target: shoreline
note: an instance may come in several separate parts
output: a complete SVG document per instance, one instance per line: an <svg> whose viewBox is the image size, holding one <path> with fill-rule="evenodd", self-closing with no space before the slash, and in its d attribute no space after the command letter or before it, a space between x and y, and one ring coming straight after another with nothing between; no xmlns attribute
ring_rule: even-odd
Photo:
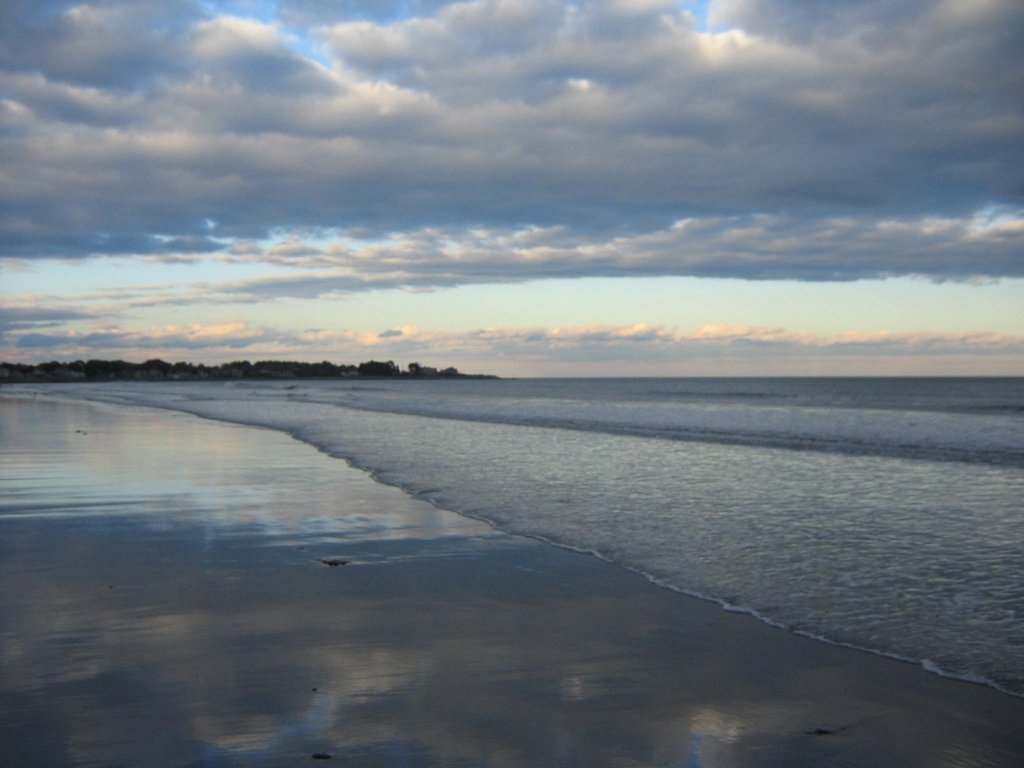
<svg viewBox="0 0 1024 768"><path fill-rule="evenodd" d="M609 557L596 550L576 547L540 535L511 531L484 517L435 507L441 511L479 522L504 535L525 539L581 556L590 557L644 579L655 588L669 592L687 600L693 600L713 606L725 613L739 615L753 620L771 629L780 631L790 635L837 648L876 657L888 661L915 667L927 673L949 681L982 687L1014 699L1024 700L1024 693L1018 693L986 678L958 675L943 669L940 665L929 659L919 659L839 641L803 630L794 629L775 621L753 609L733 604L725 600L677 587L656 576ZM373 472L357 465L342 457L332 457L339 458L358 471L362 472L377 482L409 494L409 490L377 478ZM221 423L246 426L243 422L225 422ZM294 438L308 445L315 446L300 439Z"/></svg>
<svg viewBox="0 0 1024 768"><path fill-rule="evenodd" d="M401 484L380 476L376 470L362 465L351 456L337 453L297 432L268 423L238 420L214 413L205 413L171 403L148 403L126 400L68 396L58 393L47 393L49 400L100 408L125 409L140 409L146 412L176 414L230 427L256 429L284 435L332 459L342 461L347 467L367 476L375 483L398 491L432 506L440 512L480 523L501 534L529 540L577 554L596 558L612 566L640 576L657 588L715 606L725 612L747 616L768 627L817 642L913 666L944 679L988 688L1010 697L1024 700L1024 694L1002 686L999 682L984 677L960 674L947 670L931 659L914 657L834 639L813 632L790 627L746 606L733 604L727 600L678 587L646 571L610 557L597 550L571 545L542 535L512 530L485 516L451 510L415 493ZM0 385L0 398L36 398L30 390L7 392Z"/></svg>
<svg viewBox="0 0 1024 768"><path fill-rule="evenodd" d="M40 518L7 509L0 522L3 539L4 658L15 660L0 691L4 722L49 722L32 733L6 724L0 741L31 765L88 764L88 760L30 761L42 738L74 729L74 704L87 691L105 690L126 665L158 680L178 680L134 693L133 707L176 706L168 721L192 736L172 740L183 758L196 738L238 764L291 764L318 751L382 761L381 743L413 749L415 766L475 759L486 765L550 764L560 743L584 764L665 765L688 758L702 765L764 765L849 760L860 765L933 765L942 754L970 755L986 766L1017 765L1024 752L1024 700L982 685L941 677L914 664L805 637L657 584L643 574L563 546L508 534L430 505L279 432L138 406L21 401L20 456L35 450L61 468L109 503L108 511L65 510L63 518ZM74 678L77 694L46 677L70 631L93 673ZM72 507L77 489L46 486L26 468L9 482L22 499ZM180 699L190 664L230 667L232 684ZM169 737L164 717L149 720L109 701L104 713L128 717L149 740ZM332 714L300 737L281 734L323 703L328 690ZM303 695L279 668L315 670ZM52 598L63 590L78 591L77 610L60 601L55 635ZM114 752L138 745L121 732L106 739ZM253 690L262 691L258 723L245 713ZM152 514L123 513L120 502L154 506ZM44 648L31 665L12 648ZM315 556L349 558L344 567L325 567ZM124 645L115 659L92 637ZM112 492L130 468L140 483ZM83 569L66 573L54 561L60 554ZM244 630L266 640L267 648L249 646ZM90 584L92 563L111 584ZM149 623L144 633L124 621L141 616ZM215 608L230 612L239 627L226 626ZM169 642L184 631L194 650ZM232 743L261 743L260 755ZM210 717L224 725L207 734ZM33 423L41 435L22 434ZM197 594L180 585L203 585Z"/></svg>

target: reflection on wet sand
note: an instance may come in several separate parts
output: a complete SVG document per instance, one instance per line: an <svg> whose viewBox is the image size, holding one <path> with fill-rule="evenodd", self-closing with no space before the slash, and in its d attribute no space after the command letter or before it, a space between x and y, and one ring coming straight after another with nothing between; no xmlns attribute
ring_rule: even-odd
<svg viewBox="0 0 1024 768"><path fill-rule="evenodd" d="M0 765L292 765L322 751L341 765L652 765L723 766L817 764L900 765L1014 765L1024 750L1024 703L983 688L946 681L912 667L794 637L667 591L599 560L509 536L418 502L281 435L157 413L0 399L4 438L0 479L10 492L0 510ZM318 559L345 558L344 567L325 567Z"/></svg>

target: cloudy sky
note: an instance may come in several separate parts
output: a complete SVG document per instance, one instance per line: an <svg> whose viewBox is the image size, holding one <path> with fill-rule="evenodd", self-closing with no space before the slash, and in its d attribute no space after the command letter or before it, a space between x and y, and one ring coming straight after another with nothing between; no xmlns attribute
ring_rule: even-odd
<svg viewBox="0 0 1024 768"><path fill-rule="evenodd" d="M222 361L269 358L356 362L373 358L515 375L860 374L1024 374L1024 5L1018 0L576 0L367 1L359 0L5 0L0 6L0 359L27 362L97 358Z"/></svg>

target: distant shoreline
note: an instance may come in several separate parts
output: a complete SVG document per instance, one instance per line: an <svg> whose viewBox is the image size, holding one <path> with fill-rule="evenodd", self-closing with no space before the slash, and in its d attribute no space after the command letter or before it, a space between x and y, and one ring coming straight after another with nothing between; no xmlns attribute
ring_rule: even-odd
<svg viewBox="0 0 1024 768"><path fill-rule="evenodd" d="M326 361L315 363L296 361L269 360L256 362L236 361L215 365L195 364L188 362L171 363L158 359L150 359L140 364L120 360L97 360L65 362L53 361L35 364L0 362L0 383L57 383L123 381L208 381L248 379L267 380L327 378L357 379L498 379L495 375L462 373L453 367L439 368L410 363L404 371L392 361L368 361L357 364L336 364Z"/></svg>

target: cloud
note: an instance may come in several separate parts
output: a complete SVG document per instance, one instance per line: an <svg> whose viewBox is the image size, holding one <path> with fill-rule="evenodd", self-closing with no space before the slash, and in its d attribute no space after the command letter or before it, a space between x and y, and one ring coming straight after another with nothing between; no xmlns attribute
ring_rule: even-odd
<svg viewBox="0 0 1024 768"><path fill-rule="evenodd" d="M219 17L202 22L194 28L191 43L191 51L196 69L204 75L204 83L210 84L218 96L230 95L233 89L241 89L248 95L259 97L286 97L290 94L315 94L330 97L337 89L335 82L321 67L292 53L280 31L275 26L254 20L231 17Z"/></svg>
<svg viewBox="0 0 1024 768"><path fill-rule="evenodd" d="M983 3L960 3L948 0L929 2L918 0L716 0L710 6L710 24L720 28L740 28L755 34L798 44L832 45L839 41L849 41L855 45L877 50L897 43L923 45L926 41L956 45L962 26L975 33L979 31L987 35L997 54L1021 55L1013 37L1024 21L1020 5L1012 0L989 0Z"/></svg>
<svg viewBox="0 0 1024 768"><path fill-rule="evenodd" d="M79 310L53 306L42 305L32 302L20 302L0 307L0 341L10 334L23 334L28 330L57 326L72 321L89 318L90 314Z"/></svg>
<svg viewBox="0 0 1024 768"><path fill-rule="evenodd" d="M282 16L296 24L304 26L314 26L356 20L369 20L379 23L389 23L410 17L432 16L439 9L457 0L285 0L280 3Z"/></svg>
<svg viewBox="0 0 1024 768"><path fill-rule="evenodd" d="M28 3L18 0L0 10L0 196L0 258L231 255L233 245L313 231L336 239L290 258L342 265L332 291L379 284L438 285L559 275L678 274L844 280L888 274L924 274L936 279L1020 275L1023 233L1013 227L972 234L967 223L995 205L1019 211L1024 188L1022 88L1024 11L1012 0L981 3L729 1L712 2L709 29L670 2L360 3L283 2L275 19L244 18L191 2ZM515 239L527 232L553 233L537 247L520 246ZM418 238L429 241L419 257L400 249ZM354 241L389 241L387 247L354 247ZM313 286L291 279L290 287L312 293ZM479 233L496 233L507 253ZM268 260L283 260L287 254L264 249Z"/></svg>
<svg viewBox="0 0 1024 768"><path fill-rule="evenodd" d="M1024 211L990 211L987 215L956 218L883 219L821 218L807 220L781 216L706 217L680 220L663 229L635 235L584 238L561 227L542 228L453 230L432 228L399 233L381 240L365 241L341 237L324 246L296 238L265 249L250 243L238 257L242 261L270 262L285 271L280 274L218 285L210 289L223 301L264 301L270 297L313 298L387 288L437 288L457 285L592 276L685 276L757 279L848 280L911 275L935 280L1024 275L1020 243L1024 228Z"/></svg>
<svg viewBox="0 0 1024 768"><path fill-rule="evenodd" d="M63 0L5 0L0 15L0 64L7 71L40 72L49 80L126 92L140 86L154 87L156 79L181 74L185 51L181 46L183 34L199 15L196 3L185 0L168 0L160 2L135 2L131 0L100 0L90 3L80 3Z"/></svg>
<svg viewBox="0 0 1024 768"><path fill-rule="evenodd" d="M45 332L22 333L17 337L16 344L19 349L73 351L90 350L97 353L108 352L119 354L124 351L131 350L150 356L168 351L182 353L212 349L221 352L270 345L297 345L302 339L293 334L277 331L264 327L254 327L243 321L231 321L213 325L193 324L181 326L174 325L137 331L123 329L117 326L107 326L85 331Z"/></svg>
<svg viewBox="0 0 1024 768"><path fill-rule="evenodd" d="M724 353L739 347L759 347L774 354L816 353L825 354L837 352L870 355L902 354L911 351L935 353L1013 353L1024 351L1024 338L1012 335L984 333L946 334L941 333L851 332L826 336L780 328L748 326L708 325L684 332L677 332L661 326L638 325L625 327L601 326L537 329L488 329L471 334L466 340L486 340L487 346L499 349L505 354L513 352L585 352L600 349L603 357L613 359L620 353L631 357L638 346L642 355L654 354L681 353L698 355L713 352Z"/></svg>
<svg viewBox="0 0 1024 768"><path fill-rule="evenodd" d="M916 368L942 373L951 360L954 367L969 364L978 372L1019 373L1024 347L1024 338L1013 334L857 331L826 335L785 328L717 324L682 330L652 324L555 327L493 327L460 332L443 332L411 326L396 327L374 334L332 329L285 330L229 319L219 323L163 326L137 331L102 325L78 331L16 329L8 335L14 346L0 357L11 360L47 357L66 359L100 356L143 360L156 356L174 361L215 362L241 357L322 360L350 363L372 358L423 361L427 364L467 366L473 370L518 375L525 371L551 374L566 369L607 375L608 370L674 374L731 371L764 371L766 365L776 372L835 371L844 364L883 370L912 361Z"/></svg>
<svg viewBox="0 0 1024 768"><path fill-rule="evenodd" d="M868 279L898 275L914 275L933 280L987 280L991 274L1022 275L1018 241L1024 229L1024 214L1007 209L992 209L967 219L863 220L840 218L806 221L775 216L715 217L681 220L664 229L638 235L583 239L567 227L462 230L433 228L397 233L383 239L365 240L305 231L271 244L240 240L227 252L208 253L208 240L161 243L162 252L149 256L152 261L176 264L214 257L230 266L271 265L273 272L256 278L205 280L201 271L189 282L97 289L71 300L40 299L21 302L28 313L41 304L41 317L73 319L103 316L115 319L141 310L190 306L266 305L279 300L335 300L352 294L391 289L433 290L462 285L592 277L639 277L684 276L756 279L800 278L807 281Z"/></svg>

